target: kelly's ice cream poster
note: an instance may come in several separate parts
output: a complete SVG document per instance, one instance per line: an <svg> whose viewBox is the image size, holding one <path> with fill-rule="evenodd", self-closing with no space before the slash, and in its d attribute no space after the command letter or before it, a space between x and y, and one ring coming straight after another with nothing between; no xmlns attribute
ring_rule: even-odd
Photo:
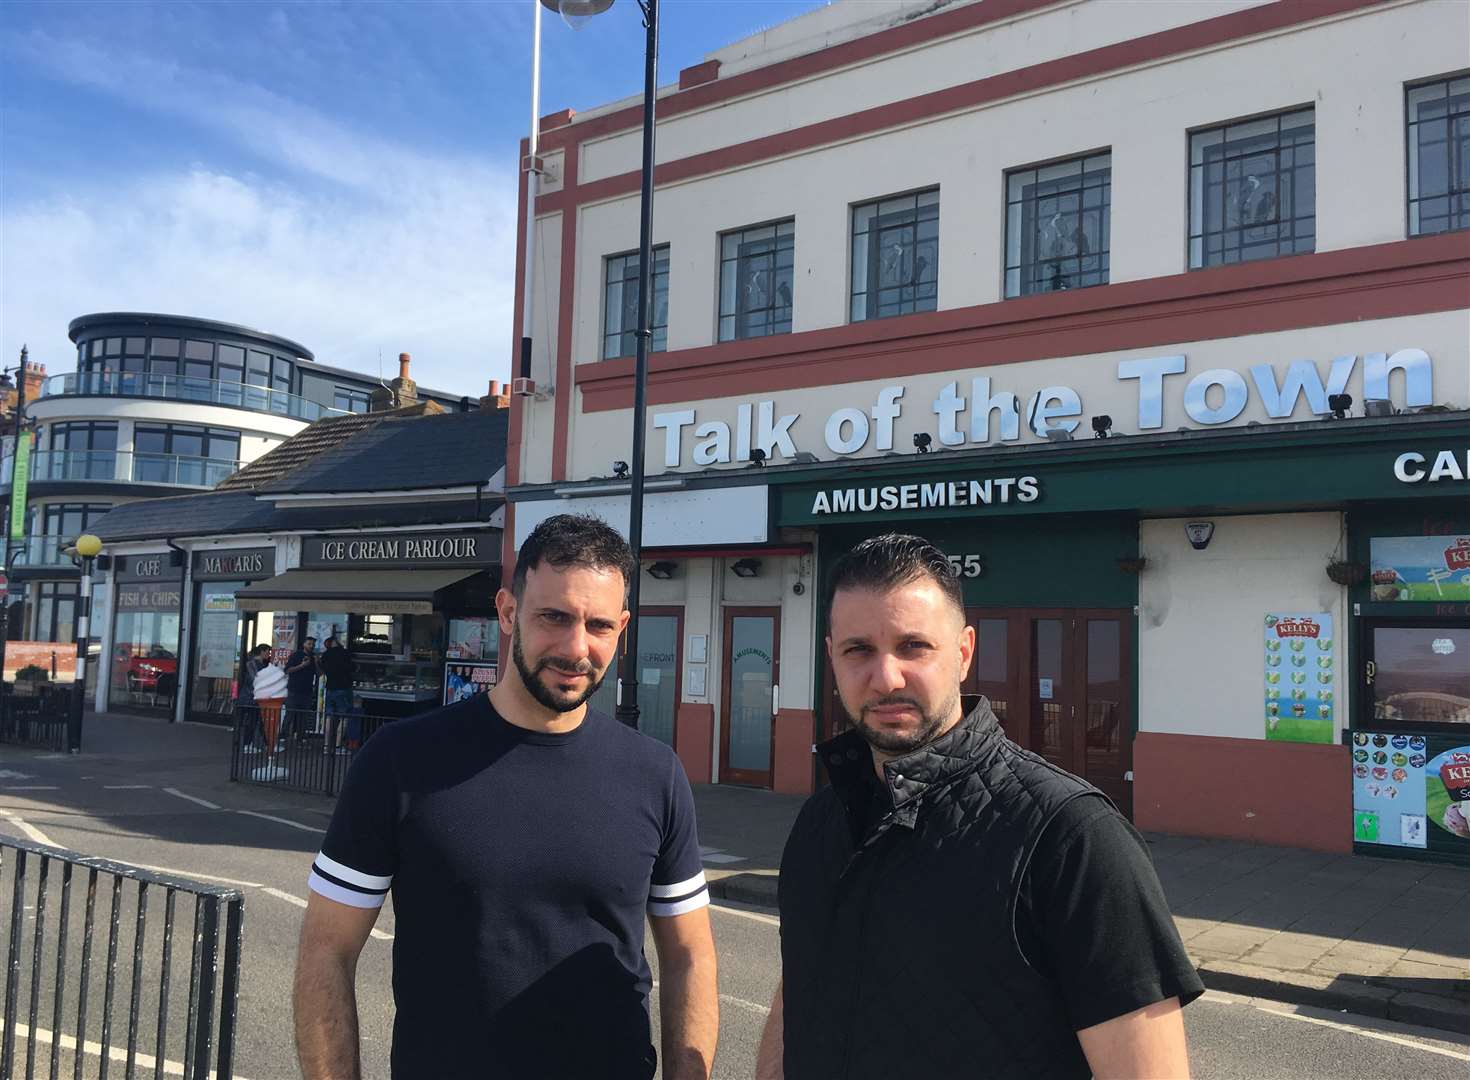
<svg viewBox="0 0 1470 1080"><path fill-rule="evenodd" d="M1311 743L1332 743L1336 686L1332 616L1328 614L1267 614L1265 618L1264 653L1264 714L1267 739Z"/></svg>
<svg viewBox="0 0 1470 1080"><path fill-rule="evenodd" d="M1443 830L1432 835L1434 840L1442 841L1432 846L1444 847L1450 836L1458 840L1470 851L1470 744L1447 748L1429 760L1426 772L1426 813L1432 829Z"/></svg>
<svg viewBox="0 0 1470 1080"><path fill-rule="evenodd" d="M1376 601L1470 602L1470 534L1420 537L1375 537L1370 540L1370 597Z"/></svg>
<svg viewBox="0 0 1470 1080"><path fill-rule="evenodd" d="M1425 849L1427 843L1426 808L1426 778L1427 745L1424 736L1354 731L1351 748L1353 781L1354 838L1356 842Z"/></svg>

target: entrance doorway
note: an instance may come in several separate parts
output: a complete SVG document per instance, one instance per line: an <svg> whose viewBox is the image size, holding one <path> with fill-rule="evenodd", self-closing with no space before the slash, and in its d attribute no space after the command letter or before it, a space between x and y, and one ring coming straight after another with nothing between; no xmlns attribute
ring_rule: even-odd
<svg viewBox="0 0 1470 1080"><path fill-rule="evenodd" d="M731 607L724 609L723 658L724 688L721 711L720 782L763 787L771 787L773 767L775 694L779 681L779 641L780 609L771 607Z"/></svg>
<svg viewBox="0 0 1470 1080"><path fill-rule="evenodd" d="M1021 609L969 608L965 616L977 635L975 659L961 688L963 708L968 714L982 695L988 699L1009 739L1097 786L1131 819L1131 756L1133 733L1132 612L1115 609ZM838 695L831 665L824 664L824 739L850 726Z"/></svg>

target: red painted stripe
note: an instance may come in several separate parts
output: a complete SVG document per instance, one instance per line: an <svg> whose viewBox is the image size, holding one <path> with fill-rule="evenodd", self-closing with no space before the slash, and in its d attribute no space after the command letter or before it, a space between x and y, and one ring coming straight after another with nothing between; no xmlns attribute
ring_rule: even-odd
<svg viewBox="0 0 1470 1080"><path fill-rule="evenodd" d="M911 316L656 354L650 358L649 405L823 386L879 378L892 378L1054 357L1154 347L1162 342L1207 340L1356 321L1470 308L1470 245L1464 232L1325 253L1297 256ZM586 412L628 408L632 402L633 361L621 359L577 366L575 374Z"/></svg>

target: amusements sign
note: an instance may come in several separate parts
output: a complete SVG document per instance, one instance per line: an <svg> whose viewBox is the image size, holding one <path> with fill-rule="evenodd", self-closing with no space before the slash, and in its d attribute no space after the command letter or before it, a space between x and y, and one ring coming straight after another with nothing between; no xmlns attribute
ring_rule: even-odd
<svg viewBox="0 0 1470 1080"><path fill-rule="evenodd" d="M1391 537L1373 537L1370 542L1371 577L1370 596L1375 601L1470 602L1470 535Z"/></svg>
<svg viewBox="0 0 1470 1080"><path fill-rule="evenodd" d="M1331 614L1318 614L1269 614L1265 616L1264 669L1264 707L1266 738L1270 740L1331 744L1334 730L1335 686L1333 624Z"/></svg>
<svg viewBox="0 0 1470 1080"><path fill-rule="evenodd" d="M1355 844L1415 849L1470 864L1470 746L1463 743L1464 736L1361 731L1352 733L1353 798L1353 838Z"/></svg>
<svg viewBox="0 0 1470 1080"><path fill-rule="evenodd" d="M476 694L486 692L496 684L499 666L493 662L452 661L445 664L444 690L443 704L447 705L470 698Z"/></svg>

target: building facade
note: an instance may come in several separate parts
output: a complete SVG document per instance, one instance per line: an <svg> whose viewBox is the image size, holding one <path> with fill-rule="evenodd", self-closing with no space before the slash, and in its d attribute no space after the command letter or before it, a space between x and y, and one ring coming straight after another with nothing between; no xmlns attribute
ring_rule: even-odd
<svg viewBox="0 0 1470 1080"><path fill-rule="evenodd" d="M663 625L638 668L670 684L660 718L692 777L805 792L821 781L812 744L846 724L823 654L823 581L833 559L863 536L899 528L929 535L956 563L981 645L965 693L990 698L1014 739L1094 782L1145 827L1348 850L1357 841L1399 851L1470 841L1443 828L1442 806L1392 800L1470 736L1470 569L1456 553L1470 541L1470 12L1430 2L1132 4L986 0L982 3L835 4L715 53L660 94L655 209L655 351L650 360L644 605ZM549 513L584 508L625 524L632 379L628 254L637 247L639 107L621 103L544 121L537 199L533 396L516 399L511 426L508 549ZM1379 738L1422 741L1399 762L1374 760Z"/></svg>
<svg viewBox="0 0 1470 1080"><path fill-rule="evenodd" d="M183 316L136 313L96 313L73 319L68 333L78 352L75 371L34 380L28 391L25 415L31 429L22 535L11 542L11 638L73 643L80 571L66 549L114 507L138 500L208 490L321 417L368 412L375 393L382 397L390 388L375 378L318 363L309 349L290 339L236 325ZM164 665L177 660L178 606L160 605L160 593L128 593L128 600L152 605L132 611L126 625L136 652ZM96 589L91 635L100 641L101 627L112 619L108 592ZM469 404L449 395L412 386L414 396L453 409ZM8 497L12 489L14 441L10 438L0 472ZM152 709L152 695L139 695L140 707Z"/></svg>

